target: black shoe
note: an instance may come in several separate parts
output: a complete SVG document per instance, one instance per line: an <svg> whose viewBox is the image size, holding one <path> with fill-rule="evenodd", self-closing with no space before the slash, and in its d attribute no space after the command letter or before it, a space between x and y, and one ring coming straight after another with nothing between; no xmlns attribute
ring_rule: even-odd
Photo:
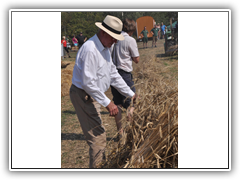
<svg viewBox="0 0 240 180"><path fill-rule="evenodd" d="M155 47L157 47L156 44Z"/></svg>

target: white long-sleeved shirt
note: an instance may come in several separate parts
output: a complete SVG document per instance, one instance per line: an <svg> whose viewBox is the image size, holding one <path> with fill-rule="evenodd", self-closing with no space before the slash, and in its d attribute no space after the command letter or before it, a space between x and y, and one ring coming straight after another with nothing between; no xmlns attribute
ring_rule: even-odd
<svg viewBox="0 0 240 180"><path fill-rule="evenodd" d="M114 87L122 94L127 97L131 97L135 94L127 85L120 75L119 75L115 66L112 61L112 60L109 48L105 48L102 44L97 35L95 35L87 41L80 49L77 54L74 68L73 73L72 83L77 87L84 90L88 94L98 102L105 107L108 106L111 100L103 93L109 89L110 85Z"/></svg>

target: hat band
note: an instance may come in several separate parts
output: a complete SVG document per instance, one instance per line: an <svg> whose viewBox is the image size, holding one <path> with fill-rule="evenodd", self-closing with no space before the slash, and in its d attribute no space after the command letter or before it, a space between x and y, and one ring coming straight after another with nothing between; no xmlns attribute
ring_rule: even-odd
<svg viewBox="0 0 240 180"><path fill-rule="evenodd" d="M118 31L112 28L103 22L102 21L102 26L114 33L117 34L121 34L121 31Z"/></svg>

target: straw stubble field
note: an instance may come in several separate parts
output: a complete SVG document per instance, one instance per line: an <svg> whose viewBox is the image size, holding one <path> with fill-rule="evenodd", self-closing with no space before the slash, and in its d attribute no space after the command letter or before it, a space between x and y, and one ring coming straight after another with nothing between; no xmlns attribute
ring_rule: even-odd
<svg viewBox="0 0 240 180"><path fill-rule="evenodd" d="M132 117L132 122L126 121L127 112L124 110L122 123L125 128L124 135L120 142L117 142L117 130L114 118L109 116L107 111L103 106L101 109L102 120L106 130L107 140L106 154L107 158L98 168L177 168L178 164L178 86L178 56L164 56L163 40L157 40L157 48L150 48L151 40L148 44L149 48L145 49L142 48L142 42L138 42L140 57L140 62L132 65L134 69L133 74L137 92L140 96L136 105L134 113ZM88 150L88 146L86 142L75 112L70 100L68 93L71 82L72 71L75 60L76 52L71 53L72 58L67 58L63 60L63 65L68 64L66 67L62 68L62 82L61 113L62 117L61 122L61 131L62 135L61 144L62 148L61 163L61 168L88 168L89 159ZM105 94L112 100L112 95L110 89Z"/></svg>

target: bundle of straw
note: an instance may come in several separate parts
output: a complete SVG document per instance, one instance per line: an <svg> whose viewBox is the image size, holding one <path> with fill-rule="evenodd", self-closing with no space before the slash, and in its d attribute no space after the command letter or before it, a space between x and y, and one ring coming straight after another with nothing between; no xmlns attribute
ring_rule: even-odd
<svg viewBox="0 0 240 180"><path fill-rule="evenodd" d="M61 97L69 95L69 90L71 86L72 82L72 78L73 70L75 62L69 61L65 61L63 62L62 60L61 65L61 69L62 67L61 72Z"/></svg>
<svg viewBox="0 0 240 180"><path fill-rule="evenodd" d="M140 95L141 99L134 105L135 109L133 113L131 122L127 120L128 114L128 110L122 121L122 125L124 128L124 132L122 137L118 143L117 147L111 149L106 159L99 164L99 168L178 168L178 92L177 85L166 81L164 77L150 75L154 73L148 69L143 71L139 68L137 72L149 71L149 74L138 73L138 81L145 78L142 82L138 82L137 87L139 84L138 93ZM155 67L150 65L149 65L149 67Z"/></svg>
<svg viewBox="0 0 240 180"><path fill-rule="evenodd" d="M72 72L74 71L67 69L63 69L61 72L61 97L65 96L69 94L69 90L71 86L72 82Z"/></svg>

